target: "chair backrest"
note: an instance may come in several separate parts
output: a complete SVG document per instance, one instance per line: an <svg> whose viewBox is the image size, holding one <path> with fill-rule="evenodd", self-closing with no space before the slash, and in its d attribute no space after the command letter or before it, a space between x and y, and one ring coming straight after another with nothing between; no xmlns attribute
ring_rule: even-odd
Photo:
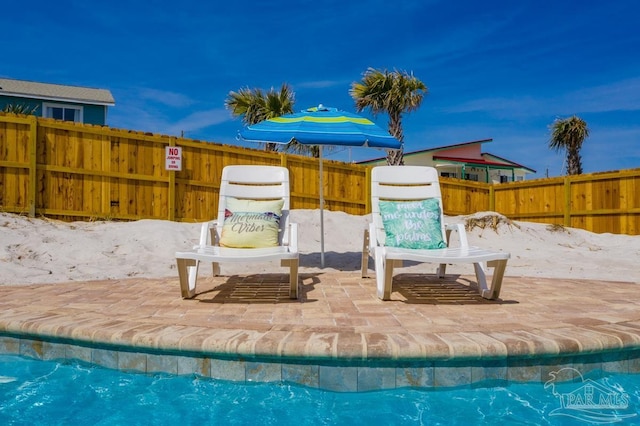
<svg viewBox="0 0 640 426"><path fill-rule="evenodd" d="M440 219L443 238L445 234L442 199L437 170L433 167L421 166L379 166L373 168L371 174L372 219L376 229L378 241L385 242L385 233L380 212L379 200L400 201L413 201L431 199L437 199L440 209Z"/></svg>
<svg viewBox="0 0 640 426"><path fill-rule="evenodd" d="M290 187L289 172L287 167L254 165L235 165L223 167L218 207L218 227L224 223L227 197L231 197L239 199L260 200L276 200L283 199L284 201L279 229L279 243L283 244L284 229L288 226L290 206Z"/></svg>

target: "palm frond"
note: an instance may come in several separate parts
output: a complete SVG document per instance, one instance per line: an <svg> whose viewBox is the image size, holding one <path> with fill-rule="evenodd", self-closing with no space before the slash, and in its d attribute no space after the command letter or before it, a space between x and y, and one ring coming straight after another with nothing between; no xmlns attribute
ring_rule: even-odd
<svg viewBox="0 0 640 426"><path fill-rule="evenodd" d="M38 105L33 106L31 107L25 104L7 104L2 110L2 112L9 113L25 115L34 115L38 108Z"/></svg>

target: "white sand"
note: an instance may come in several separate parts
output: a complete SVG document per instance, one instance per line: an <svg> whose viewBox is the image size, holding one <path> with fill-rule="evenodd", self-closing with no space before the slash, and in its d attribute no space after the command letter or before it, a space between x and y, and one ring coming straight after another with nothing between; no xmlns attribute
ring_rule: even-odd
<svg viewBox="0 0 640 426"><path fill-rule="evenodd" d="M0 285L46 283L142 277L148 278L177 277L174 254L197 243L201 225L154 220L144 220L133 222L77 222L69 223L4 213L0 213ZM471 216L449 217L448 222L460 223L470 219L494 216L498 222L497 227L474 228L468 234L470 244L512 253L505 275L512 276L612 280L640 283L640 236L597 234L573 228L551 228L546 225L524 222L510 222L503 217L492 213L479 213ZM369 221L369 216L354 216L339 212L325 212L325 269L320 269L320 231L318 210L294 210L291 214L292 221L299 223L300 273L326 271L359 271L363 231ZM276 263L258 264L221 264L222 273L226 275L268 272L287 272ZM447 272L472 275L474 270L468 265L448 267ZM404 271L434 272L435 265L408 266ZM210 274L210 268L202 266L200 274Z"/></svg>

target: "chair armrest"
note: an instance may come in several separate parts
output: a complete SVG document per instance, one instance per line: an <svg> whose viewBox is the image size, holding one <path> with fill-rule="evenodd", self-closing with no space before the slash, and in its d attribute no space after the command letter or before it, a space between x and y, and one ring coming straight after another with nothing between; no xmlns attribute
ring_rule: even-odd
<svg viewBox="0 0 640 426"><path fill-rule="evenodd" d="M298 224L296 223L289 223L288 229L286 231L288 234L287 242L290 249L290 252L297 252L298 250Z"/></svg>
<svg viewBox="0 0 640 426"><path fill-rule="evenodd" d="M202 224L200 234L199 244L195 248L203 247L212 245L217 244L218 238L217 231L218 225L217 221L210 221Z"/></svg>
<svg viewBox="0 0 640 426"><path fill-rule="evenodd" d="M446 236L446 242L448 247L450 244L450 235L452 231L456 231L460 245L460 247L469 247L466 231L464 224L445 224Z"/></svg>
<svg viewBox="0 0 640 426"><path fill-rule="evenodd" d="M374 253L375 247L381 245L379 241L378 240L377 230L374 223L372 222L368 224L369 236L368 234L369 242L369 251L370 253Z"/></svg>

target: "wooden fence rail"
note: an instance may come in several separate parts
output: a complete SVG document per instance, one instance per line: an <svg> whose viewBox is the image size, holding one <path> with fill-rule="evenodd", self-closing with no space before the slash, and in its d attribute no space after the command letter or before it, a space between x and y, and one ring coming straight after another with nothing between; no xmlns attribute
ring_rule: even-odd
<svg viewBox="0 0 640 426"><path fill-rule="evenodd" d="M233 164L262 164L281 165L290 169L292 209L315 209L319 207L319 160L297 155L267 152L175 137L58 121L36 117L0 113L0 211L53 217L65 220L122 220L155 219L201 222L215 217L222 167ZM442 178L441 183L446 215L462 215L482 211L497 211L512 219L533 221L581 228L596 232L640 234L640 169L556 178L496 185ZM370 213L370 167L333 161L323 160L325 208L357 215ZM182 152L182 171L165 169L165 147L180 147Z"/></svg>

